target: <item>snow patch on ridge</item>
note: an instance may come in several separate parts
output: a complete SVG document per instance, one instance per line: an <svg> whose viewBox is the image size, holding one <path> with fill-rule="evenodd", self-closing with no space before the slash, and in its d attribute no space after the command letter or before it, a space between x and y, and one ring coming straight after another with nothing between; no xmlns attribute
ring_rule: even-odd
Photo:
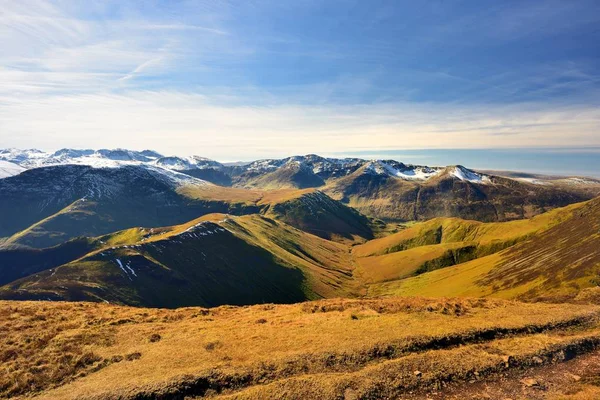
<svg viewBox="0 0 600 400"><path fill-rule="evenodd" d="M545 186L552 185L552 183L537 179L533 178L516 178L516 180L525 182L536 185L543 185Z"/></svg>
<svg viewBox="0 0 600 400"><path fill-rule="evenodd" d="M462 181L467 181L472 183L485 184L492 183L489 177L485 175L477 173L466 168L461 166L456 166L450 171L450 175L455 177Z"/></svg>
<svg viewBox="0 0 600 400"><path fill-rule="evenodd" d="M380 175L396 177L401 179L408 180L425 181L441 173L443 169L423 166L418 166L406 165L393 161L374 160L368 163L365 169L365 173L376 175Z"/></svg>
<svg viewBox="0 0 600 400"><path fill-rule="evenodd" d="M130 281L133 279L131 277L125 268L124 267L120 259L117 258L116 261L121 270L122 270ZM131 269L130 267L129 269Z"/></svg>

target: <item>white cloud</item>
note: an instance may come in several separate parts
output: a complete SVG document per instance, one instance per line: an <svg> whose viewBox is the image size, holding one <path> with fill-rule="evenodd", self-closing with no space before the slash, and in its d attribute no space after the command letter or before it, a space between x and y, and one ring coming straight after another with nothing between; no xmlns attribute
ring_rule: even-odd
<svg viewBox="0 0 600 400"><path fill-rule="evenodd" d="M297 153L423 148L473 148L547 146L600 146L600 138L597 134L600 123L600 110L593 108L552 107L541 109L536 106L488 108L403 104L340 106L275 105L258 107L218 105L209 97L178 92L148 92L133 91L122 95L74 95L40 99L25 103L11 103L9 98L0 99L0 141L4 146L30 147L33 136L38 146L49 150L62 147L104 147L153 148L166 153L181 154L197 154L226 160Z"/></svg>

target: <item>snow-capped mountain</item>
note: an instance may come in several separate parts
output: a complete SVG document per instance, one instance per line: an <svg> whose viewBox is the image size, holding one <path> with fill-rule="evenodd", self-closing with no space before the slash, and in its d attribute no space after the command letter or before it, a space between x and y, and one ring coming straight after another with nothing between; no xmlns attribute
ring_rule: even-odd
<svg viewBox="0 0 600 400"><path fill-rule="evenodd" d="M367 163L365 168L364 173L375 175L381 175L399 178L401 179L415 181L425 181L443 172L444 168L440 167L433 167L408 165L392 160L375 160Z"/></svg>
<svg viewBox="0 0 600 400"><path fill-rule="evenodd" d="M309 170L314 174L324 179L337 178L343 177L351 174L364 166L364 173L376 175L381 175L409 180L426 180L435 175L444 169L440 167L433 167L409 165L392 160L367 160L356 158L345 158L341 159L331 158L327 158L312 154L304 156L297 156L281 159L273 159L259 160L238 168L244 169L248 172L257 173L265 173L272 172L280 168L285 168L296 165Z"/></svg>
<svg viewBox="0 0 600 400"><path fill-rule="evenodd" d="M110 168L119 167L125 165L135 165L139 164L150 163L162 156L158 153L148 150L140 151L142 152L122 149L111 150L107 149L94 150L88 149L62 149L52 153L44 152L34 149L25 150L13 149L0 150L0 159L17 164L26 169L58 165L86 165L98 168Z"/></svg>
<svg viewBox="0 0 600 400"><path fill-rule="evenodd" d="M184 170L201 169L211 168L215 169L219 169L223 167L222 163L206 158L197 156L183 157L177 157L173 156L165 157L162 156L152 161L152 164L164 169L180 171Z"/></svg>
<svg viewBox="0 0 600 400"><path fill-rule="evenodd" d="M21 170L60 165L85 165L97 168L115 168L135 165L151 167L159 171L175 171L202 178L214 176L217 171L222 182L223 174L236 181L244 182L246 178L270 173L282 169L296 168L317 176L322 179L340 178L350 174L365 166L365 173L388 176L413 181L424 181L440 173L444 169L439 167L416 166L404 164L393 160L365 160L357 158L327 158L312 154L304 156L296 156L280 159L272 159L258 160L244 165L226 166L216 161L204 157L196 156L181 157L175 156L164 156L152 150L136 151L121 149L102 149L98 150L86 149L62 149L55 152L45 152L34 149L21 150L17 149L0 150L0 160L17 165ZM13 174L20 171L13 168ZM174 175L166 172L170 177Z"/></svg>
<svg viewBox="0 0 600 400"><path fill-rule="evenodd" d="M0 179L16 175L26 170L26 169L18 165L8 161L0 160Z"/></svg>

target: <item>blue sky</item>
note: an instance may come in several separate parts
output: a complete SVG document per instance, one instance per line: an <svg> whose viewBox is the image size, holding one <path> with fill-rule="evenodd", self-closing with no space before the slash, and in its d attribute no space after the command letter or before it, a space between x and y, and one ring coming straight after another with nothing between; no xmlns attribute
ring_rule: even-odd
<svg viewBox="0 0 600 400"><path fill-rule="evenodd" d="M599 147L600 135L600 1L509 0L353 1L274 0L132 1L88 1L0 0L0 147L36 147L50 150L63 147L103 147L152 148L168 154L196 154L226 160L297 154L442 148Z"/></svg>

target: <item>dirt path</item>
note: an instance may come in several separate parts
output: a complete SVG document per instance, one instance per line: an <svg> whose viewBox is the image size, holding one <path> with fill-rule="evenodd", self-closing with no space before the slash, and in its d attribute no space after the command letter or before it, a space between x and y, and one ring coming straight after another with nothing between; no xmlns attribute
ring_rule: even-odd
<svg viewBox="0 0 600 400"><path fill-rule="evenodd" d="M580 356L568 361L534 368L514 369L499 375L490 376L480 380L472 380L468 382L449 383L440 389L434 389L419 391L412 394L403 395L398 399L415 400L466 399L481 400L486 399L517 400L560 399L595 400L600 399L600 350Z"/></svg>

